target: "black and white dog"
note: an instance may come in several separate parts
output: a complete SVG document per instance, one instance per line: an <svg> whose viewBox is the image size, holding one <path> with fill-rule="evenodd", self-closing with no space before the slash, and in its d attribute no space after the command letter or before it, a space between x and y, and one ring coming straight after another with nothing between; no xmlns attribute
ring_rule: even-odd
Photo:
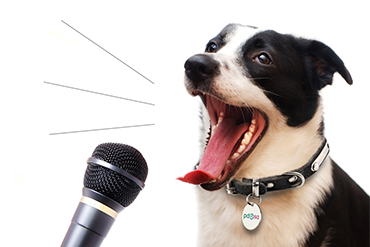
<svg viewBox="0 0 370 247"><path fill-rule="evenodd" d="M204 153L195 169L179 179L203 187L196 192L199 203L199 223L198 246L222 247L256 246L260 247L283 246L357 246L362 247L369 246L369 196L336 164L328 157L329 147L324 136L323 107L319 92L324 86L332 84L334 72L338 72L348 84L352 84L352 79L341 59L326 45L318 41L299 38L269 30L262 31L254 27L235 24L229 24L219 34L208 42L205 53L192 56L185 62L185 87L191 95L200 97L203 102L203 121L206 127L203 143Z"/></svg>

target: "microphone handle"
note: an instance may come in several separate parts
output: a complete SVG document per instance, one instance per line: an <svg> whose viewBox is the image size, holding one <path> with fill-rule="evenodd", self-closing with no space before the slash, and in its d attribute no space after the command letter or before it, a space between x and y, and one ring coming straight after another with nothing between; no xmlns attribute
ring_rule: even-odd
<svg viewBox="0 0 370 247"><path fill-rule="evenodd" d="M123 206L119 205L112 208L105 205L119 204L107 197L87 188L83 188L83 196L76 210L69 228L62 243L61 247L99 247L107 235L113 224L118 213L123 210Z"/></svg>
<svg viewBox="0 0 370 247"><path fill-rule="evenodd" d="M62 247L99 247L110 229L114 222L114 218L113 218L90 206L84 203L80 202L73 217L69 228L61 246Z"/></svg>

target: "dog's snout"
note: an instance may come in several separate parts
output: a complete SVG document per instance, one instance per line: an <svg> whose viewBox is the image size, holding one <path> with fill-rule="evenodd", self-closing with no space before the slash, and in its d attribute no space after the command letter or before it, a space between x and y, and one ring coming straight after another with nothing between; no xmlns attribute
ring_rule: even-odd
<svg viewBox="0 0 370 247"><path fill-rule="evenodd" d="M205 54L200 54L190 57L185 63L185 72L187 77L196 85L202 84L203 83L208 82L217 75L219 74L219 62L214 59L211 57Z"/></svg>

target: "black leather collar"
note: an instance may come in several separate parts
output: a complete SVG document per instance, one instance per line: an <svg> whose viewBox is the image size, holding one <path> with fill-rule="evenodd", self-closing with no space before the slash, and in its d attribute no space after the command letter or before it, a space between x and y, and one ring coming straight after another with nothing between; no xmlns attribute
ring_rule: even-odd
<svg viewBox="0 0 370 247"><path fill-rule="evenodd" d="M285 173L280 175L267 177L258 179L251 179L243 178L241 181L234 179L230 182L228 184L226 188L227 193L233 195L237 195L237 194L246 196L252 194L256 197L266 194L267 192L287 189L294 188L298 188L304 185L305 180L317 172L327 157L329 153L330 149L326 139L325 139L320 147L312 157L309 162L300 168L296 170Z"/></svg>

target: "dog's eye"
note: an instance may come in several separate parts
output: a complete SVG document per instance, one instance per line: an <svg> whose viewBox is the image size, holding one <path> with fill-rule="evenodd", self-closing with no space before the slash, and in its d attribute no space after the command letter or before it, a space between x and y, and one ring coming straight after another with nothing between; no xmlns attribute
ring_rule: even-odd
<svg viewBox="0 0 370 247"><path fill-rule="evenodd" d="M216 44L212 42L212 43L208 45L207 50L207 52L209 52L213 53L217 51L217 45Z"/></svg>
<svg viewBox="0 0 370 247"><path fill-rule="evenodd" d="M272 62L269 56L265 53L261 53L261 54L255 57L254 60L259 63L266 65L272 64Z"/></svg>

